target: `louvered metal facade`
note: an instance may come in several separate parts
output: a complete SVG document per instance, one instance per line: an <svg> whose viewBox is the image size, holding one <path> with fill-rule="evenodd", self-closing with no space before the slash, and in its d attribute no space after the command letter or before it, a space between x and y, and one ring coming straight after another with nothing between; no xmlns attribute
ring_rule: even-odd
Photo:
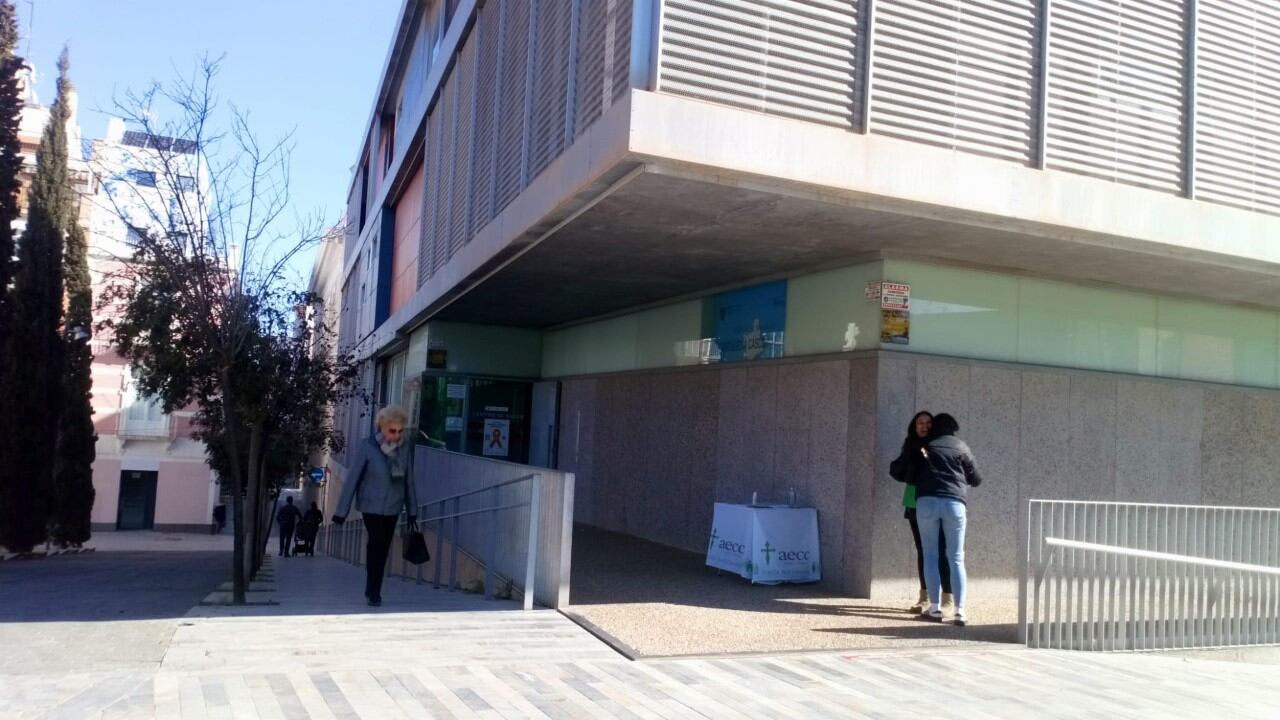
<svg viewBox="0 0 1280 720"><path fill-rule="evenodd" d="M1028 163L1031 156L1037 69L1035 50L1036 18L1035 0L881 0L875 4L875 39L872 62L872 131Z"/></svg>
<svg viewBox="0 0 1280 720"><path fill-rule="evenodd" d="M1050 15L1047 152L1047 166L1171 192L1183 191L1183 166L1186 20L1186 3L1167 0L1074 0L1051 3Z"/></svg>
<svg viewBox="0 0 1280 720"><path fill-rule="evenodd" d="M448 63L448 71L433 95L424 130L425 178L418 286L424 283L609 109L648 69L652 90L831 127L893 136L1035 167L1081 174L1263 212L1280 213L1280 0L652 0L652 27L634 27L639 0L487 0L478 4L464 39ZM655 45L654 61L631 52L638 36Z"/></svg>
<svg viewBox="0 0 1280 720"><path fill-rule="evenodd" d="M1198 41L1196 57L1196 140L1195 191L1197 197L1265 212L1280 213L1280 3L1251 0L1198 0Z"/></svg>
<svg viewBox="0 0 1280 720"><path fill-rule="evenodd" d="M627 0L490 0L482 4L428 115L425 132L425 200L418 280L420 287L527 186L629 88L632 4Z"/></svg>
<svg viewBox="0 0 1280 720"><path fill-rule="evenodd" d="M1280 0L661 0L659 14L657 90L773 115L896 137L1270 213L1280 213Z"/></svg>
<svg viewBox="0 0 1280 720"><path fill-rule="evenodd" d="M858 75L861 16L856 2L837 0L666 0L662 8L659 89L757 111L845 128L854 128L857 121Z"/></svg>

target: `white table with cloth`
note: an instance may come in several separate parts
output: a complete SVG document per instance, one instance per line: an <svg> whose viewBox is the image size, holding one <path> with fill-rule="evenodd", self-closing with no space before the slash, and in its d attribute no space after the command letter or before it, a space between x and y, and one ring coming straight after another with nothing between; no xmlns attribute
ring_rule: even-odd
<svg viewBox="0 0 1280 720"><path fill-rule="evenodd" d="M755 583L772 584L783 582L813 582L821 579L821 562L816 509L783 505L752 505L715 503L713 521L706 562L708 566L735 573Z"/></svg>

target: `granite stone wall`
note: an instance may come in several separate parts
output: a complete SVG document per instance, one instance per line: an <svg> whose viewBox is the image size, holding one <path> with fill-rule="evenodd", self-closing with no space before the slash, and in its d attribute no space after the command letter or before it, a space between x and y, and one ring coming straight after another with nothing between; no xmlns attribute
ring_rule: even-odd
<svg viewBox="0 0 1280 720"><path fill-rule="evenodd" d="M825 586L857 596L892 597L911 594L915 585L914 552L900 502L902 489L887 473L916 409L953 413L961 423L961 436L972 446L987 482L971 496L967 559L974 597L1013 594L1026 520L1021 509L1030 497L1280 507L1280 392L1112 374L881 352L760 363L657 370L564 380L561 399L559 462L577 475L576 521L699 552L705 549L714 501L745 502L757 491L762 499L781 500L793 485L801 502L818 507Z"/></svg>

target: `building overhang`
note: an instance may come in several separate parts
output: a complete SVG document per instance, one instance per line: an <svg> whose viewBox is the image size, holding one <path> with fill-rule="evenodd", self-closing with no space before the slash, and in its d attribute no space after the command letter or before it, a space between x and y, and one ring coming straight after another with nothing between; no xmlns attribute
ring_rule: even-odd
<svg viewBox="0 0 1280 720"><path fill-rule="evenodd" d="M942 148L872 134L863 135L657 93L638 91L618 104L428 282L409 305L383 326L390 333L429 319L547 328L726 287L884 257L927 259L1064 280L1280 309L1280 218L1068 173L1040 170Z"/></svg>

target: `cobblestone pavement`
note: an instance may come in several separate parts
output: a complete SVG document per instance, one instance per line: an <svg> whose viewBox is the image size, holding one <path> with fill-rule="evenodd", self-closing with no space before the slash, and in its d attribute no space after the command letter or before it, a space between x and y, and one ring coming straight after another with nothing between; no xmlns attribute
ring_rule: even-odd
<svg viewBox="0 0 1280 720"><path fill-rule="evenodd" d="M158 654L121 663L81 666L76 644L39 648L42 670L31 672L7 663L0 674L0 718L484 718L916 718L932 714L969 718L1280 718L1280 690L1274 681L1274 667L1155 655L1108 655L1024 650L1012 646L712 657L627 661L556 611L521 612L508 603L389 579L382 609L363 605L361 570L320 557L275 560L270 604L239 608L195 606L183 619L76 620L76 627L127 641L142 623L175 622L173 633ZM28 624L9 614L0 632L21 633ZM21 635L5 635L7 653ZM91 597L110 591L95 587Z"/></svg>

